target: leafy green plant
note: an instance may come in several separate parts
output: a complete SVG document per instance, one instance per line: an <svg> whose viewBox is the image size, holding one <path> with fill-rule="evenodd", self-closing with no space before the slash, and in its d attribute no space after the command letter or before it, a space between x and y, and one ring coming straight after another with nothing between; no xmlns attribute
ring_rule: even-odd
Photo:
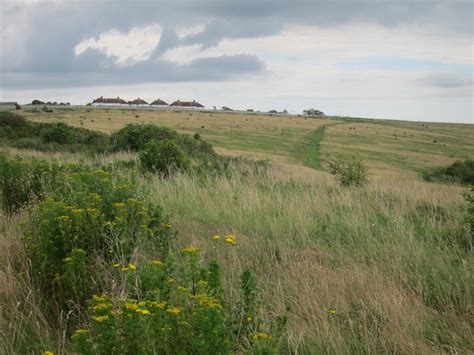
<svg viewBox="0 0 474 355"><path fill-rule="evenodd" d="M168 175L170 171L177 170L183 170L189 167L190 163L190 159L186 152L173 140L166 139L162 141L154 140L147 143L144 150L139 155L139 160L142 166L145 170L154 171L163 175Z"/></svg>
<svg viewBox="0 0 474 355"><path fill-rule="evenodd" d="M367 183L368 179L368 169L365 163L360 159L355 156L353 156L346 158L334 158L329 161L327 165L331 173L341 185L346 186L361 186Z"/></svg>
<svg viewBox="0 0 474 355"><path fill-rule="evenodd" d="M114 265L117 279L124 275L128 296L113 294L94 295L90 303L89 312L90 321L81 329L76 330L73 339L76 351L81 354L141 354L162 353L225 354L234 352L238 349L263 354L275 353L275 342L261 324L251 329L246 334L248 341L244 343L236 342L235 334L229 329L230 314L231 310L223 299L221 292L220 265L214 260L207 267L203 262L199 248L189 247L182 250L183 263L178 265L175 258L168 258L164 261L143 259L139 264ZM252 312L256 311L255 302L256 286L251 274L248 270L242 277L244 293L242 303L245 310L239 310L239 314L247 312L252 308ZM250 324L254 322L245 321Z"/></svg>
<svg viewBox="0 0 474 355"><path fill-rule="evenodd" d="M71 277L80 273L78 268L85 269L89 276L79 296L75 290L72 298L78 301L85 300L84 296L99 288L95 271L102 260L109 262L129 262L137 248L145 247L163 255L167 254L172 233L165 221L160 207L146 203L138 197L128 182L121 178L114 178L104 170L77 172L66 174L63 182L56 187L31 215L29 223L25 226L24 239L28 257L31 259L32 272L39 287L47 294L51 293L59 303L64 304L71 299ZM78 257L76 250L84 251L85 265L75 263Z"/></svg>
<svg viewBox="0 0 474 355"><path fill-rule="evenodd" d="M143 150L148 142L152 140L158 140L177 139L179 135L177 132L171 129L163 127L159 127L151 124L128 124L123 128L114 133L111 137L116 150L125 150L138 151Z"/></svg>

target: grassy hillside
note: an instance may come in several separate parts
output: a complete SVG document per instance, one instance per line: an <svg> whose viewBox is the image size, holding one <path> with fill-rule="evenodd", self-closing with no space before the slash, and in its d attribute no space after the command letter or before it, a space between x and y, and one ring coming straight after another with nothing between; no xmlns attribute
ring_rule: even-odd
<svg viewBox="0 0 474 355"><path fill-rule="evenodd" d="M396 121L384 121L368 120L360 121L331 118L314 118L260 114L249 114L214 112L184 112L164 110L78 109L56 109L51 113L43 112L37 113L25 112L21 113L28 119L39 122L63 122L76 127L85 127L107 133L111 133L129 123L149 123L172 128L184 133L198 133L207 141L213 144L221 154L236 155L243 155L254 158L271 160L278 163L289 163L319 168L324 160L333 155L359 154L370 166L372 174L382 175L388 173L418 175L426 168L447 166L456 160L463 160L474 156L474 146L470 139L474 134L474 126L465 124L419 123ZM311 161L318 154L320 160Z"/></svg>
<svg viewBox="0 0 474 355"><path fill-rule="evenodd" d="M271 160L273 164L265 171L249 170L243 166L236 167L232 174L209 176L180 172L169 178L140 173L134 165L118 166L111 175L131 180L144 200L160 204L177 234L176 251L188 246L201 247L204 262L217 259L222 267L225 300L233 307L239 291L235 288L243 271L252 269L258 286L259 319L278 342L269 352L307 354L330 353L468 353L474 351L472 301L472 232L466 223L468 203L464 196L468 188L453 184L427 183L420 178L421 171L433 167L446 166L456 160L474 156L474 144L468 139L474 135L474 126L388 121L343 121L336 119L306 119L302 117L235 114L207 112L180 112L136 110L76 109L49 113L24 113L29 120L40 122L60 122L110 133L132 122L154 123L188 133L199 133L203 139L213 143L218 153ZM0 273L3 290L0 298L4 313L1 323L4 353L20 353L50 350L70 352L69 327L66 315L50 315L42 306L44 298L29 280L20 224L28 219L28 210L23 210L11 217L1 216L0 242L2 246ZM359 188L339 186L324 169L324 161L335 155L351 155L356 153L369 165L370 179L367 185ZM79 161L88 166L101 166L112 162L136 160L136 154L123 152L92 157L81 153L41 152L1 147L3 156L56 160L61 167ZM237 245L230 251L217 250L213 235L234 235ZM271 326L283 316L288 319L281 337ZM153 252L145 250L134 258L145 255L153 258ZM243 343L237 346L239 352L249 344Z"/></svg>

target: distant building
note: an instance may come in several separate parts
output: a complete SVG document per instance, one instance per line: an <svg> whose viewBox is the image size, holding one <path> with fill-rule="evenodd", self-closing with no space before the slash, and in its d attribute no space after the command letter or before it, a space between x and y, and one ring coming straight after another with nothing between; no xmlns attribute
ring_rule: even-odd
<svg viewBox="0 0 474 355"><path fill-rule="evenodd" d="M17 102L0 102L0 109L19 109L21 108L20 105L19 106Z"/></svg>
<svg viewBox="0 0 474 355"><path fill-rule="evenodd" d="M92 106L110 106L114 107L119 106L128 106L128 103L124 100L118 97L116 98L105 98L101 97L96 99L92 102Z"/></svg>
<svg viewBox="0 0 474 355"><path fill-rule="evenodd" d="M195 109L204 108L204 106L196 101L195 100L191 101L183 101L177 100L170 105L170 107L185 108Z"/></svg>
<svg viewBox="0 0 474 355"><path fill-rule="evenodd" d="M155 107L168 107L169 105L164 101L160 99L158 99L154 100L154 101L150 103L150 106Z"/></svg>
<svg viewBox="0 0 474 355"><path fill-rule="evenodd" d="M149 105L145 100L138 98L137 99L127 102L132 106L147 106Z"/></svg>

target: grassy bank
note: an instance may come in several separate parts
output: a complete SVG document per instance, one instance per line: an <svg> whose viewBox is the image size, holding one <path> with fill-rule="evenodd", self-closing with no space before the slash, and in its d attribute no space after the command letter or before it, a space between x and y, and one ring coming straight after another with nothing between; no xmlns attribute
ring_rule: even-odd
<svg viewBox="0 0 474 355"><path fill-rule="evenodd" d="M250 269L254 273L258 290L259 318L264 325L273 324L283 316L288 320L275 352L296 354L345 353L467 353L473 352L472 277L472 233L466 222L468 203L464 196L470 189L454 184L429 183L421 179L419 172L427 167L441 165L470 153L474 148L467 138L472 127L431 125L427 128L416 123L395 123L379 124L362 122L333 125L332 121L277 117L210 117L208 113L149 114L148 120L191 133L200 125L205 126L202 136L215 142L218 152L234 155L247 152L249 156L272 159L275 163L265 169L253 170L240 165L222 176L180 172L166 178L139 171L135 164L137 154L124 152L96 156L67 152L41 152L3 147L0 153L9 157L18 156L57 161L62 167L76 162L95 167L122 161L133 163L116 164L111 176L133 182L140 200L161 206L169 222L177 232L175 251L191 246L200 249L203 264L216 259L222 267L223 301L237 307L238 290L234 286L239 283L243 271ZM53 318L43 306L49 302L34 285L24 244L22 224L28 222L30 210L26 208L9 217L0 214L0 281L2 285L0 299L2 309L0 353L37 353L48 349L57 353L72 353L69 329L72 316L64 312ZM317 169L328 156L351 154L357 151L369 165L371 175L368 185L356 188L339 186L328 173L303 166L302 161ZM212 236L235 235L236 246L221 253ZM86 121L110 131L104 111L91 112ZM58 118L43 113L32 118L38 121L61 120L81 126L72 115ZM295 155L296 147L306 140L310 144ZM234 125L240 125L243 132L233 135ZM120 127L128 120L114 122L112 127ZM184 265L178 256L178 269ZM305 129L294 127L298 121ZM432 142L435 136L442 145Z"/></svg>

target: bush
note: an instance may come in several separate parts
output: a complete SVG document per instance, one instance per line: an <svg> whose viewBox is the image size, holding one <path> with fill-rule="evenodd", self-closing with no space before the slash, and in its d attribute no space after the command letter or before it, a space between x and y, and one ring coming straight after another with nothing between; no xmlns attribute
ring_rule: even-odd
<svg viewBox="0 0 474 355"><path fill-rule="evenodd" d="M430 172L427 172L423 174L424 179L431 182L436 181L446 182L457 183L468 185L474 184L474 160L469 159L464 161L456 161L451 165L445 168L436 169Z"/></svg>
<svg viewBox="0 0 474 355"><path fill-rule="evenodd" d="M240 308L231 308L224 300L222 295L220 266L215 260L206 265L202 260L199 248L189 247L182 250L183 262L180 268L173 257L163 261L143 259L139 264L114 265L116 280L125 280L128 297L106 294L96 295L92 298L89 309L90 320L83 329L77 329L73 337L77 352L81 354L126 354L172 354L176 353L191 354L223 354L247 351L253 349L255 353L275 353L278 338L272 338L269 327L262 324L257 315L256 298L257 292L251 271L247 271L243 274L240 296Z"/></svg>
<svg viewBox="0 0 474 355"><path fill-rule="evenodd" d="M334 158L328 162L328 166L330 171L335 177L340 184L344 186L361 186L368 182L368 169L364 162L358 158L353 156L349 158Z"/></svg>
<svg viewBox="0 0 474 355"><path fill-rule="evenodd" d="M39 160L28 161L23 159L19 159L8 160L4 157L0 157L0 188L2 192L2 209L9 215L28 204L32 200L38 200L42 198L49 187L53 185L59 179L60 173L60 169L58 165Z"/></svg>
<svg viewBox="0 0 474 355"><path fill-rule="evenodd" d="M39 123L26 121L23 117L13 113L5 112L0 112L0 137L5 145L12 147L23 149L31 149L45 151L65 150L74 152L81 151L86 151L96 153L106 152L111 150L110 137L104 134L81 128L72 127L62 123Z"/></svg>
<svg viewBox="0 0 474 355"><path fill-rule="evenodd" d="M154 139L154 140L177 139L179 135L176 131L168 128L160 127L150 124L128 124L123 128L116 132L111 137L112 141L116 150L125 150L138 151L143 150L148 142Z"/></svg>
<svg viewBox="0 0 474 355"><path fill-rule="evenodd" d="M47 143L70 144L76 143L70 127L63 123L55 123L43 130L42 136L44 141Z"/></svg>
<svg viewBox="0 0 474 355"><path fill-rule="evenodd" d="M103 261L114 263L128 263L137 249L141 247L154 251L163 257L167 255L170 243L171 233L158 206L148 204L136 196L135 192L126 180L112 177L109 172L102 170L73 172L64 175L64 181L57 185L45 201L39 204L37 209L31 214L29 223L25 226L24 239L28 257L31 261L32 274L37 285L45 294L54 299L64 308L72 301L80 307L92 292L100 291L103 286L99 281L100 276L97 271ZM83 284L79 289L75 285Z"/></svg>
<svg viewBox="0 0 474 355"><path fill-rule="evenodd" d="M173 140L166 139L161 141L156 140L152 140L146 144L145 148L139 155L139 160L141 165L145 170L154 171L163 175L168 175L170 171L177 170L182 170L188 168L190 164L190 159L186 152Z"/></svg>

